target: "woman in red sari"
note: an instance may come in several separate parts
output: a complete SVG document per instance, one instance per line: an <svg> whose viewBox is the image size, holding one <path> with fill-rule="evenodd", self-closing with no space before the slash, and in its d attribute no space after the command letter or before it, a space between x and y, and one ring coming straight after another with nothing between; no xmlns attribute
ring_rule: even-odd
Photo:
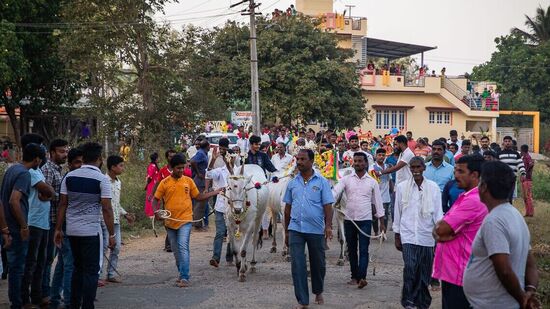
<svg viewBox="0 0 550 309"><path fill-rule="evenodd" d="M150 163L147 169L147 173L145 191L146 189L145 211L146 215L151 218L154 217L154 211L152 205L152 196L156 184L159 180L159 178L158 155L157 153L153 153L150 157Z"/></svg>

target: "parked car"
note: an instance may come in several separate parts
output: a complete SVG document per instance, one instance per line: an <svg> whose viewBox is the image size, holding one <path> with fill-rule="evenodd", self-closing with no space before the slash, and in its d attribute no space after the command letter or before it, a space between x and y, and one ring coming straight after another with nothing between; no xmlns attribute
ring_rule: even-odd
<svg viewBox="0 0 550 309"><path fill-rule="evenodd" d="M219 140L224 137L228 138L229 140L229 147L231 148L237 145L238 136L237 135L233 133L213 132L211 133L204 133L200 135L204 135L212 147L217 147L219 144Z"/></svg>

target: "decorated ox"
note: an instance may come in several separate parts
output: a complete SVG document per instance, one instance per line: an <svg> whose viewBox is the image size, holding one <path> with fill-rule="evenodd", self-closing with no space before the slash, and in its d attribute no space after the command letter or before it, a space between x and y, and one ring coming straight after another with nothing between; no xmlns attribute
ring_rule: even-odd
<svg viewBox="0 0 550 309"><path fill-rule="evenodd" d="M238 168L234 171L235 175L230 176L226 190L226 196L228 204L225 215L229 241L231 247L234 255L240 282L245 281L246 277L247 263L246 257L248 244L252 239L252 256L250 273L255 272L256 259L255 258L256 250L262 240L259 234L261 230L261 221L265 211L268 197L268 190L266 186L262 185L266 182L266 178L263 169L257 165L247 164ZM236 244L236 238L243 238L239 248Z"/></svg>
<svg viewBox="0 0 550 309"><path fill-rule="evenodd" d="M284 171L278 171L272 174L272 181L267 186L269 190L269 195L267 203L267 208L271 213L272 233L273 237L271 253L277 253L277 244L276 240L277 234L277 219L280 215L281 219L283 216L285 204L283 198L288 184L292 178L292 167ZM289 258L289 251L285 244L285 234L283 231L283 250L282 255Z"/></svg>

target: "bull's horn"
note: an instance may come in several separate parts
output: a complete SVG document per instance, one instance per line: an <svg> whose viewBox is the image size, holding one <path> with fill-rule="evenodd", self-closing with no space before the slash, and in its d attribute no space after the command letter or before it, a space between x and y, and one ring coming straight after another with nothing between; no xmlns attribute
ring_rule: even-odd
<svg viewBox="0 0 550 309"><path fill-rule="evenodd" d="M240 175L244 175L244 164L242 164L241 171L240 170Z"/></svg>

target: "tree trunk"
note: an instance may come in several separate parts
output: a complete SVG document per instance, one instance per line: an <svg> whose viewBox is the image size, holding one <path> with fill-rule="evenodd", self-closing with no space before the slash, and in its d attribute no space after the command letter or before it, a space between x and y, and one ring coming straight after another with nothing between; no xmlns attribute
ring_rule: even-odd
<svg viewBox="0 0 550 309"><path fill-rule="evenodd" d="M21 135L20 130L20 124L17 118L16 111L15 107L10 104L6 104L5 107L7 113L14 133L15 142L18 147L21 147L20 139Z"/></svg>

